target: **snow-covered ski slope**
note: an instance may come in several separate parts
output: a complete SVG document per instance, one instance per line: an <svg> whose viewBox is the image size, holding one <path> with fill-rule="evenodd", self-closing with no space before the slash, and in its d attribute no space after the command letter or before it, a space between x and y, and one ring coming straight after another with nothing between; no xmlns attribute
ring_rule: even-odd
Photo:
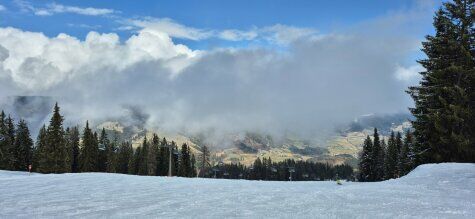
<svg viewBox="0 0 475 219"><path fill-rule="evenodd" d="M399 179L373 183L353 183L347 182L340 186L333 182L276 182L231 180L197 179L137 176L116 174L94 173L47 175L18 172L0 171L0 218L46 218L54 217L63 218L67 217L84 218L157 218L169 217L178 218L212 218L233 217L268 218L446 218L475 218L475 164L466 164L449 163L424 165L419 167L407 176Z"/></svg>

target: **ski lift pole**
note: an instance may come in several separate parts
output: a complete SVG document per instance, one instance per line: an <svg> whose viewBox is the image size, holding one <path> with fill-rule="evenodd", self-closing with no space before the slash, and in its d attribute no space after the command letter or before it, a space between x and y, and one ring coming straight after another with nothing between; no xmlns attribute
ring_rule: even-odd
<svg viewBox="0 0 475 219"><path fill-rule="evenodd" d="M168 177L172 177L172 150L173 150L172 146L167 144L166 146L159 146L162 148L168 148L169 154L169 164L168 173Z"/></svg>
<svg viewBox="0 0 475 219"><path fill-rule="evenodd" d="M172 149L173 151L172 147L169 146L168 148L169 150L169 166L168 173L168 177L172 177Z"/></svg>
<svg viewBox="0 0 475 219"><path fill-rule="evenodd" d="M295 168L293 167L289 167L289 171L290 175L289 177L289 181L292 181L292 173L296 172L295 171Z"/></svg>

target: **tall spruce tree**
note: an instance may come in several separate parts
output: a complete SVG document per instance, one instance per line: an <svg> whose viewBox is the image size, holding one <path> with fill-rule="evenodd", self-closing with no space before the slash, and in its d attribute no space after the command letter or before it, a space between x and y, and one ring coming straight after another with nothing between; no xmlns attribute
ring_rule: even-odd
<svg viewBox="0 0 475 219"><path fill-rule="evenodd" d="M141 175L148 175L148 158L149 148L149 144L147 140L147 137L145 136L143 141L140 153L140 158L138 161L138 174Z"/></svg>
<svg viewBox="0 0 475 219"><path fill-rule="evenodd" d="M196 159L194 154L192 152L191 155L191 170L190 177L196 177L197 173L196 175Z"/></svg>
<svg viewBox="0 0 475 219"><path fill-rule="evenodd" d="M13 170L13 166L15 161L14 150L14 146L15 128L13 123L13 119L9 116L7 118L3 110L0 114L0 168L2 169Z"/></svg>
<svg viewBox="0 0 475 219"><path fill-rule="evenodd" d="M70 160L71 170L72 173L76 173L79 172L79 159L80 151L79 147L80 139L78 127L72 127L74 128L70 129L69 139L71 150L69 153L72 154L69 156L71 156Z"/></svg>
<svg viewBox="0 0 475 219"><path fill-rule="evenodd" d="M15 127L14 122L10 115L9 115L5 121L6 125L6 169L11 170L15 170L15 164L16 160L15 153Z"/></svg>
<svg viewBox="0 0 475 219"><path fill-rule="evenodd" d="M151 143L149 146L149 150L147 160L147 167L148 175L152 176L157 175L157 155L159 147L160 141L159 143L159 138L155 133L152 138Z"/></svg>
<svg viewBox="0 0 475 219"><path fill-rule="evenodd" d="M475 0L456 0L447 2L438 10L434 19L435 35L426 37L426 41L423 44L423 51L428 57L418 62L427 70L421 72L422 80L418 86L410 87L408 92L415 101L415 107L410 110L416 119L413 123L416 144L414 148L416 165L429 162L475 162L475 85L475 31L474 27L475 15Z"/></svg>
<svg viewBox="0 0 475 219"><path fill-rule="evenodd" d="M188 144L183 144L181 148L181 155L179 165L179 171L178 176L187 177L191 177L192 175L191 157L189 149L190 148L186 145Z"/></svg>
<svg viewBox="0 0 475 219"><path fill-rule="evenodd" d="M405 135L404 141L401 150L399 157L399 161L398 165L399 171L400 176L406 175L412 168L413 164L412 163L412 157L411 159L413 144L413 139L411 131L407 131Z"/></svg>
<svg viewBox="0 0 475 219"><path fill-rule="evenodd" d="M110 142L104 127L101 131L101 133L98 142L98 147L99 151L98 156L98 162L97 167L99 172L106 172L107 170L107 163L109 162L108 160L107 153L110 146Z"/></svg>
<svg viewBox="0 0 475 219"><path fill-rule="evenodd" d="M172 176L176 176L178 174L179 166L179 158L180 152L179 154L178 148L175 142L173 140L170 145L172 154Z"/></svg>
<svg viewBox="0 0 475 219"><path fill-rule="evenodd" d="M29 130L27 125L25 121L24 120L20 120L17 126L15 141L14 147L15 149L15 155L14 170L26 171L28 170L28 166L31 165L33 149L33 141L31 138Z"/></svg>
<svg viewBox="0 0 475 219"><path fill-rule="evenodd" d="M395 161L396 159L395 176L397 178L401 176L401 173L399 167L400 161L401 149L402 151L403 142L401 132L397 132L395 140L396 152L397 150Z"/></svg>
<svg viewBox="0 0 475 219"><path fill-rule="evenodd" d="M397 177L397 173L398 155L399 157L396 141L396 137L394 132L391 132L390 138L389 138L388 142L387 151L385 155L385 164L384 162L385 168L385 177L383 178L388 179L395 178Z"/></svg>
<svg viewBox="0 0 475 219"><path fill-rule="evenodd" d="M141 154L142 150L140 145L139 147L136 148L133 156L131 162L129 162L129 174L137 175L139 174L139 170L141 165L141 160L142 156Z"/></svg>
<svg viewBox="0 0 475 219"><path fill-rule="evenodd" d="M377 181L381 180L384 167L382 165L383 162L381 156L383 148L382 149L381 142L378 131L375 127L374 129L373 140L372 154L371 161L372 159L371 173L369 177L370 182L371 181Z"/></svg>
<svg viewBox="0 0 475 219"><path fill-rule="evenodd" d="M117 166L117 159L118 141L118 136L117 132L114 131L114 139L107 145L106 150L107 161L106 166L106 172L113 173L117 172L116 168Z"/></svg>
<svg viewBox="0 0 475 219"><path fill-rule="evenodd" d="M204 176L206 172L209 169L210 165L210 152L207 146L205 145L204 144L201 148L201 154L199 158L200 161L199 162L200 167L199 170L199 176Z"/></svg>
<svg viewBox="0 0 475 219"><path fill-rule="evenodd" d="M123 142L120 146L117 157L117 162L116 171L119 173L125 174L129 173L129 161L132 159L133 155L133 150L131 145L127 142Z"/></svg>
<svg viewBox="0 0 475 219"><path fill-rule="evenodd" d="M70 137L71 131L69 127L67 127L64 132L64 136L66 155L66 162L68 166L68 168L66 172L71 172L71 168L70 168L72 160L72 145Z"/></svg>
<svg viewBox="0 0 475 219"><path fill-rule="evenodd" d="M373 163L373 158L372 153L373 143L371 139L368 135L363 144L363 148L359 159L359 181L370 181L372 180L371 176L373 175L372 171Z"/></svg>
<svg viewBox="0 0 475 219"><path fill-rule="evenodd" d="M8 147L6 121L6 116L3 110L0 113L0 169L7 169L8 157Z"/></svg>
<svg viewBox="0 0 475 219"><path fill-rule="evenodd" d="M33 170L40 172L46 172L47 169L45 165L44 166L46 156L44 155L46 150L47 138L47 134L46 127L44 124L41 129L39 131L36 142L35 152L33 158Z"/></svg>
<svg viewBox="0 0 475 219"><path fill-rule="evenodd" d="M164 137L160 143L159 155L158 162L158 175L163 176L167 176L169 167L169 150L168 143L166 139Z"/></svg>
<svg viewBox="0 0 475 219"><path fill-rule="evenodd" d="M385 159L387 151L387 145L384 138L383 140L382 138L380 145L380 149L377 158L376 163L377 161L377 167L375 175L376 175L376 181L383 181L386 175L385 170Z"/></svg>
<svg viewBox="0 0 475 219"><path fill-rule="evenodd" d="M89 127L89 124L87 120L83 133L82 142L82 150L80 154L80 168L81 172L94 172L98 170L98 157L99 151L98 146L96 140L96 138Z"/></svg>
<svg viewBox="0 0 475 219"><path fill-rule="evenodd" d="M57 102L54 107L53 115L48 126L46 130L46 143L43 150L41 154L40 163L41 171L45 173L62 173L67 172L68 168L67 159L66 143L64 138L63 119L60 113L60 109Z"/></svg>

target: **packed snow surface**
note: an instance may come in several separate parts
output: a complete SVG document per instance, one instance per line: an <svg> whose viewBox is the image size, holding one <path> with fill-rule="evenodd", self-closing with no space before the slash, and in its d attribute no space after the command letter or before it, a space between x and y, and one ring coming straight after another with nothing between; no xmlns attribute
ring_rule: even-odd
<svg viewBox="0 0 475 219"><path fill-rule="evenodd" d="M276 218L377 218L475 218L475 164L446 163L420 166L408 175L399 179L370 183L346 182L340 185L330 181L324 182L280 182L186 178L155 177L100 173L60 174L29 174L22 172L0 171L0 218L70 217L85 218L130 218L173 217L177 218L190 217L214 218L229 217Z"/></svg>

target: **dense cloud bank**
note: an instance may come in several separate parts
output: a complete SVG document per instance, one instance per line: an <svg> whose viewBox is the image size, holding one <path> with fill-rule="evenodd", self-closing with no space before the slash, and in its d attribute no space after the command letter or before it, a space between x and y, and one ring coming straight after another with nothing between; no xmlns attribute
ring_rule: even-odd
<svg viewBox="0 0 475 219"><path fill-rule="evenodd" d="M8 96L26 95L49 96L60 103L70 123L82 123L87 119L97 121L127 115L135 118L148 127L158 127L164 130L189 134L206 133L212 138L247 131L256 131L280 136L291 133L310 138L330 134L337 125L348 122L359 115L371 113L389 113L405 111L411 103L404 91L408 84L417 81L417 71L422 70L417 65L407 64L407 58L415 55L422 37L419 33L400 33L431 19L425 8L418 8L405 12L404 20L398 13L332 34L306 35L294 39L283 47L223 48L206 51L193 50L186 46L174 42L170 35L153 26L143 28L130 38L121 42L117 34L90 32L83 41L63 33L53 37L9 27L0 28L0 98L6 100Z"/></svg>

